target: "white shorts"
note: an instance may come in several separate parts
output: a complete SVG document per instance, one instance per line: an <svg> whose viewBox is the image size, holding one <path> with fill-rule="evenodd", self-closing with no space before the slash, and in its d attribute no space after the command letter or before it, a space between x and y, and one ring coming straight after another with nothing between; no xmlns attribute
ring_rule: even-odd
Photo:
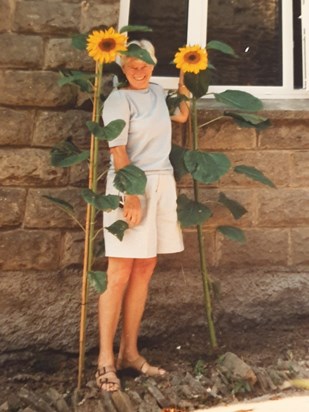
<svg viewBox="0 0 309 412"><path fill-rule="evenodd" d="M103 220L106 256L113 257L136 258L150 258L160 254L180 252L184 249L181 229L177 219L176 186L174 178L172 174L148 174L145 195L139 196L141 201L142 211L142 219L140 224L126 230L122 241L105 229L119 219L124 220L122 208L103 213ZM118 194L119 192L113 185L113 180L114 176L110 174L107 179L106 194Z"/></svg>

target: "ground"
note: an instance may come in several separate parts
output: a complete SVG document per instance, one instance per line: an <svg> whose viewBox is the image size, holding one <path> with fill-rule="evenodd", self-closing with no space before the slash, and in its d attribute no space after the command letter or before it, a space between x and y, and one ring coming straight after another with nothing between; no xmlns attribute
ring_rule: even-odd
<svg viewBox="0 0 309 412"><path fill-rule="evenodd" d="M177 331L177 336L166 333L163 343L159 335L156 339L140 340L140 347L142 354L156 364L162 365L170 372L169 377L157 381L127 376L122 377L123 389L128 393L137 410L142 412L160 410L153 407L156 402L151 401L148 389L156 387L165 398L177 404L181 411L191 410L237 399L250 399L261 395L278 393L283 391L295 393L296 389L283 389L284 378L309 377L309 319L305 317L253 326L218 325L217 330L219 349L217 353L210 354L207 329L202 327L185 327ZM0 405L18 394L21 388L26 388L37 394L42 394L50 388L56 389L70 404L77 380L77 367L78 359L76 355L51 352L34 352L30 350L16 353L7 353L0 356L0 365L2 373L0 379ZM236 381L222 379L226 383L224 390L217 382L223 372L217 369L219 356L227 352L233 352L257 372L265 371L280 372L280 380L277 373L277 382L272 374L272 382L260 380L250 389ZM86 354L85 385L82 392L81 404L89 404L99 396L93 388L93 377L95 370L96 350ZM199 393L198 384L202 384L204 392ZM147 407L140 406L143 399ZM177 387L177 391L170 391L173 386ZM94 407L90 407L87 411L95 411ZM169 405L161 405L161 410Z"/></svg>

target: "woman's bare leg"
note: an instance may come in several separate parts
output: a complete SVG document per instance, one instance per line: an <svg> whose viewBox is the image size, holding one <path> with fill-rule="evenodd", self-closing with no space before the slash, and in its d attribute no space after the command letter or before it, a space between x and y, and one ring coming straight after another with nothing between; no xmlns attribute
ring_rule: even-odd
<svg viewBox="0 0 309 412"><path fill-rule="evenodd" d="M106 291L99 297L98 311L99 317L99 336L100 346L98 360L98 367L107 366L113 366L114 364L113 344L116 331L119 320L123 297L128 283L133 266L134 259L128 258L109 258L108 263L107 277L108 279ZM102 389L105 390L114 390L113 384L103 384Z"/></svg>
<svg viewBox="0 0 309 412"><path fill-rule="evenodd" d="M157 262L157 257L152 258L142 259L134 259L132 270L129 281L124 298L123 305L123 320L121 340L119 354L119 359L125 359L129 361L135 360L139 355L137 345L138 334L141 321L143 314L148 293L148 288L150 280Z"/></svg>

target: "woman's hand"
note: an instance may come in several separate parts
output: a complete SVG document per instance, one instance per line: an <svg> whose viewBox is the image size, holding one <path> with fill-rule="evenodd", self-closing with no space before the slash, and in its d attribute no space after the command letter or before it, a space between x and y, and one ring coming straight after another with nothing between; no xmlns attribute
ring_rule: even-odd
<svg viewBox="0 0 309 412"><path fill-rule="evenodd" d="M142 212L141 203L139 197L136 195L125 195L123 211L124 217L130 227L137 226L141 221L142 216Z"/></svg>

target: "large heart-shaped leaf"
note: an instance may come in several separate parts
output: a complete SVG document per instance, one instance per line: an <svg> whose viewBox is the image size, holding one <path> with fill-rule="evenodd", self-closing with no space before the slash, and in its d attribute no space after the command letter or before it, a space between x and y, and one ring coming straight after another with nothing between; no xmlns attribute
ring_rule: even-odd
<svg viewBox="0 0 309 412"><path fill-rule="evenodd" d="M88 34L84 33L80 34L73 35L72 40L72 46L77 49L80 50L86 50L87 44L87 40Z"/></svg>
<svg viewBox="0 0 309 412"><path fill-rule="evenodd" d="M262 116L256 115L257 114L238 112L233 112L225 111L224 114L225 116L229 116L233 118L238 125L243 128L255 128L259 130L261 130L265 129L270 126L271 123L269 119Z"/></svg>
<svg viewBox="0 0 309 412"><path fill-rule="evenodd" d="M116 173L113 184L120 191L129 194L137 194L141 195L144 194L147 180L146 176L143 170L131 164L119 170Z"/></svg>
<svg viewBox="0 0 309 412"><path fill-rule="evenodd" d="M185 166L184 160L184 156L187 151L187 150L177 145L173 144L172 147L170 154L170 160L174 170L174 175L176 180L180 180L182 176L183 176L189 173Z"/></svg>
<svg viewBox="0 0 309 412"><path fill-rule="evenodd" d="M106 125L107 126L102 127L96 122L91 121L87 121L86 124L87 127L94 136L100 140L111 141L120 135L126 124L126 122L125 121L121 119L117 119L112 121Z"/></svg>
<svg viewBox="0 0 309 412"><path fill-rule="evenodd" d="M261 101L250 93L238 90L227 90L221 93L214 93L215 98L216 100L229 106L237 108L243 110L252 111L256 111L261 110L263 106Z"/></svg>
<svg viewBox="0 0 309 412"><path fill-rule="evenodd" d="M88 277L89 285L95 289L98 293L102 293L106 290L107 284L107 273L102 271L89 271L88 273Z"/></svg>
<svg viewBox="0 0 309 412"><path fill-rule="evenodd" d="M178 219L182 227L187 227L193 225L199 225L201 224L212 216L212 211L206 206L196 201L189 199L184 193L177 198L177 209Z"/></svg>
<svg viewBox="0 0 309 412"><path fill-rule="evenodd" d="M118 220L108 227L105 227L108 231L114 235L121 241L122 241L123 237L125 232L129 227L128 223L122 220Z"/></svg>
<svg viewBox="0 0 309 412"><path fill-rule="evenodd" d="M97 194L92 191L93 190L88 189L84 189L80 192L83 198L87 203L92 205L97 209L107 211L113 210L119 207L119 200L120 200L119 196L115 195L109 195Z"/></svg>
<svg viewBox="0 0 309 412"><path fill-rule="evenodd" d="M220 226L216 229L220 232L226 237L232 240L237 241L241 243L245 243L246 239L243 231L239 228L234 227L230 226Z"/></svg>
<svg viewBox="0 0 309 412"><path fill-rule="evenodd" d="M74 84L80 87L81 91L91 93L93 89L92 81L95 77L95 75L93 74L89 74L78 71L72 71L68 70L70 71L62 71L60 72L61 76L58 81L58 84L61 86L68 84Z"/></svg>
<svg viewBox="0 0 309 412"><path fill-rule="evenodd" d="M70 214L74 212L74 207L69 203L63 200L62 199L47 195L42 195L43 198L45 198L58 207L64 211Z"/></svg>
<svg viewBox="0 0 309 412"><path fill-rule="evenodd" d="M186 168L192 175L194 179L203 183L209 184L214 182L220 179L229 169L231 164L230 161L226 155L222 153L209 152L191 151L187 151L184 155L184 159Z"/></svg>
<svg viewBox="0 0 309 412"><path fill-rule="evenodd" d="M56 167L69 167L73 165L77 164L89 159L90 151L82 151L72 142L68 138L68 140L61 142L53 148L51 150L51 164Z"/></svg>
<svg viewBox="0 0 309 412"><path fill-rule="evenodd" d="M274 183L268 178L259 170L254 167L243 165L239 165L234 168L234 171L237 173L243 174L252 179L253 180L258 181L263 184L274 188L276 187Z"/></svg>
<svg viewBox="0 0 309 412"><path fill-rule="evenodd" d="M238 57L233 48L227 44L223 42L215 40L214 40L207 42L206 49L209 50L215 50L220 51L220 52L234 57Z"/></svg>
<svg viewBox="0 0 309 412"><path fill-rule="evenodd" d="M121 28L119 32L121 33L126 32L151 32L153 31L150 27L142 25L126 25Z"/></svg>
<svg viewBox="0 0 309 412"><path fill-rule="evenodd" d="M206 94L208 90L210 82L211 74L209 70L205 69L196 74L194 73L186 72L184 76L184 82L186 86L190 91L194 97L198 99Z"/></svg>
<svg viewBox="0 0 309 412"><path fill-rule="evenodd" d="M220 192L218 201L226 207L232 214L235 219L240 219L247 211L240 203L232 199L227 197L224 193Z"/></svg>
<svg viewBox="0 0 309 412"><path fill-rule="evenodd" d="M155 65L155 61L152 59L150 54L147 50L142 48L138 45L133 43L129 45L126 51L120 51L120 54L126 55L126 56L138 59L143 61L151 65Z"/></svg>

